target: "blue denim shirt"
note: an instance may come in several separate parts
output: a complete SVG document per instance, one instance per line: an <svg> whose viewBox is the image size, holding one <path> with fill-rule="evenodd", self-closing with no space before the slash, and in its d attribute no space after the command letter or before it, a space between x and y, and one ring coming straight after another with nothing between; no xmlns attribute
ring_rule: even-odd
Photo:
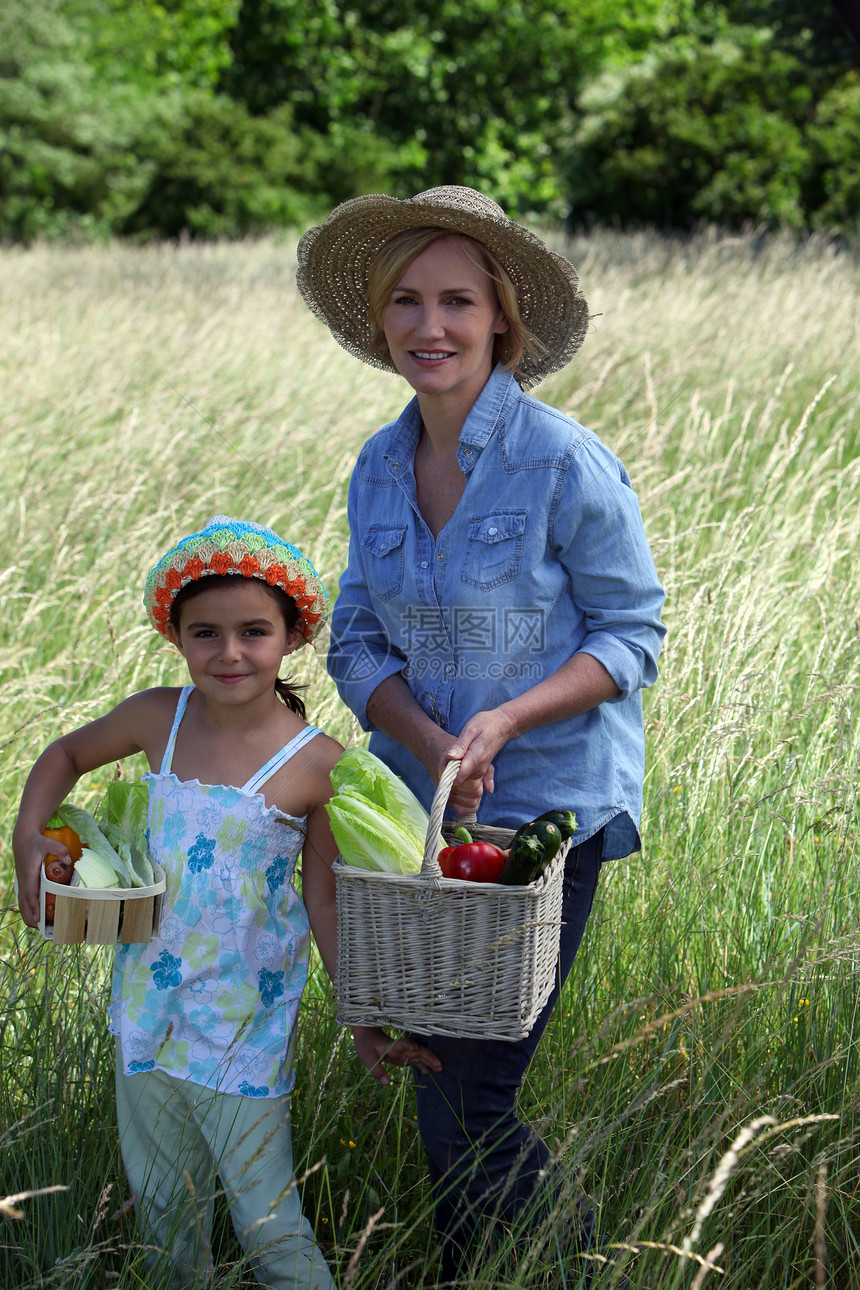
<svg viewBox="0 0 860 1290"><path fill-rule="evenodd" d="M575 843L605 827L603 858L618 858L638 849L644 763L641 689L654 683L664 630L659 617L664 595L646 539L637 500L623 465L593 434L568 417L523 393L510 374L496 367L461 431L458 458L468 482L454 514L435 540L419 511L413 465L421 424L417 399L365 444L352 475L349 492L350 557L332 616L328 666L341 696L371 736L370 749L400 775L428 808L435 788L422 764L393 738L371 727L366 706L375 688L391 674L402 673L421 707L454 738L474 713L496 707L549 676L577 651L592 655L604 665L618 686L618 696L584 715L544 725L508 743L495 757L495 793L484 794L477 818L483 823L513 828L550 808L574 808L579 825Z"/></svg>

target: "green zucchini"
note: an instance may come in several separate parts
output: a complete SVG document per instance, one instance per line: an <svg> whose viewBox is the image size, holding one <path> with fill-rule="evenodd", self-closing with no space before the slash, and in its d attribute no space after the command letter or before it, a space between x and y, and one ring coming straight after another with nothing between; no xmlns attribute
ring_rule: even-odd
<svg viewBox="0 0 860 1290"><path fill-rule="evenodd" d="M554 809L543 813L535 822L551 822L558 827L564 842L571 837L578 827L574 812L572 810Z"/></svg>
<svg viewBox="0 0 860 1290"><path fill-rule="evenodd" d="M526 885L541 877L562 846L562 836L558 827L551 822L539 819L521 826L511 844L509 859L497 881L506 885Z"/></svg>
<svg viewBox="0 0 860 1290"><path fill-rule="evenodd" d="M520 830L512 840L509 856L501 873L497 879L499 883L506 885L528 885L540 873L544 857L544 849L539 839L533 836L523 835Z"/></svg>
<svg viewBox="0 0 860 1290"><path fill-rule="evenodd" d="M555 823L540 818L523 827L527 830L527 836L533 836L537 838L542 846L544 854L544 861L543 868L545 869L555 857L562 845L562 833Z"/></svg>

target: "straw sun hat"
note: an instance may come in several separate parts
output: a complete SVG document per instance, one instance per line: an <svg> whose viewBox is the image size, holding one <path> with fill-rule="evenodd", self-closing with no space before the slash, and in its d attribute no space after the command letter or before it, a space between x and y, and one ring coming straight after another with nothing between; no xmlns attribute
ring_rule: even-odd
<svg viewBox="0 0 860 1290"><path fill-rule="evenodd" d="M184 538L161 558L147 576L143 600L150 622L161 634L165 634L172 604L182 585L213 575L236 575L259 579L272 586L278 586L293 599L298 609L301 628L306 642L312 642L323 626L328 612L327 594L313 566L300 550L264 526L225 515L216 515L209 520L203 529Z"/></svg>
<svg viewBox="0 0 860 1290"><path fill-rule="evenodd" d="M521 361L519 383L526 389L566 364L582 344L589 321L587 302L580 293L577 271L568 260L550 250L540 238L509 218L494 201L472 188L445 185L402 200L379 194L356 197L337 206L322 225L310 229L299 241L297 286L306 304L329 328L336 341L355 356L372 365L395 372L389 355L370 352L374 330L366 298L369 268L377 253L391 237L405 230L432 227L466 235L487 247L505 268L516 290L522 321L546 349L540 356Z"/></svg>

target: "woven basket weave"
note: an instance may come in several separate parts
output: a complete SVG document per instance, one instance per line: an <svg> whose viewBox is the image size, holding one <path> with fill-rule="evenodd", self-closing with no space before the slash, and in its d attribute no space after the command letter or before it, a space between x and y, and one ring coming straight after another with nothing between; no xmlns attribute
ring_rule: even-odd
<svg viewBox="0 0 860 1290"><path fill-rule="evenodd" d="M353 866L339 857L335 863L338 933L337 997L339 1022L351 1025L389 1025L424 1034L515 1040L529 1034L555 983L560 931L564 862L570 843L566 841L544 877L525 887L445 879L434 854L448 796L460 763L453 760L443 773L432 804L421 872L407 875L381 873ZM507 847L515 831L469 824L472 837Z"/></svg>

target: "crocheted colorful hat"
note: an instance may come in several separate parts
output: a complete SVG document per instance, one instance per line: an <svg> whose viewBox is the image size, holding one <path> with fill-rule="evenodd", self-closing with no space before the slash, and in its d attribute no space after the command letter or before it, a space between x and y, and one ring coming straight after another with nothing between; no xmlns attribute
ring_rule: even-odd
<svg viewBox="0 0 860 1290"><path fill-rule="evenodd" d="M163 556L147 577L143 600L150 622L164 636L172 603L181 587L206 576L231 574L260 579L270 585L279 587L294 600L300 615L300 623L306 642L312 642L326 621L328 610L328 597L315 569L299 549L262 525L218 514L209 520L203 529L185 538Z"/></svg>
<svg viewBox="0 0 860 1290"><path fill-rule="evenodd" d="M525 390L568 363L584 341L589 323L589 310L574 266L564 257L552 251L537 235L508 217L496 202L473 188L444 185L402 200L379 194L360 196L337 205L323 224L309 229L298 242L297 288L309 309L328 326L338 344L366 363L392 372L397 371L389 355L372 348L375 331L366 296L370 267L381 249L393 236L408 229L437 228L470 237L487 247L504 267L516 290L521 319L543 347L540 356L522 360L517 379Z"/></svg>

